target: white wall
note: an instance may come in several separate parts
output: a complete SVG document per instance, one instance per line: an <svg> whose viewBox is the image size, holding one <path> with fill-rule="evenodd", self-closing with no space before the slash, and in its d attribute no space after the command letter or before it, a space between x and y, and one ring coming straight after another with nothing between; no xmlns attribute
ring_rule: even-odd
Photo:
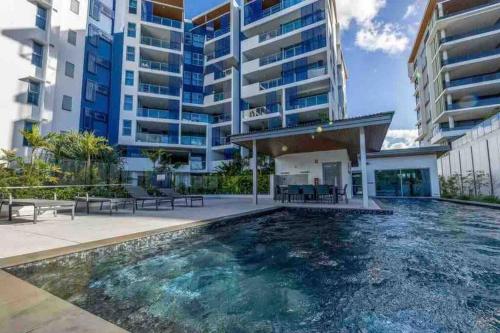
<svg viewBox="0 0 500 333"><path fill-rule="evenodd" d="M375 170L387 170L410 169L429 169L430 171L431 192L433 197L440 197L439 179L436 155L432 154L430 155L407 156L399 157L377 158L369 158L367 161L368 190L369 196L376 196Z"/></svg>
<svg viewBox="0 0 500 333"><path fill-rule="evenodd" d="M346 150L325 151L306 153L284 155L276 158L275 161L276 175L293 175L308 174L308 183L313 185L315 177L319 179L320 184L323 184L323 163L340 162L342 163L342 181L343 185L348 184L348 188L351 188L352 179L350 169L350 160ZM349 194L353 193L349 190Z"/></svg>

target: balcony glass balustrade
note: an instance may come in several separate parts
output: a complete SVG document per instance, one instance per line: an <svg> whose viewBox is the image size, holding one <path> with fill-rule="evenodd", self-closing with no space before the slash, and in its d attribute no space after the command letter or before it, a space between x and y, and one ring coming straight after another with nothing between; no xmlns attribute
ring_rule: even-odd
<svg viewBox="0 0 500 333"><path fill-rule="evenodd" d="M141 18L142 20L143 21L157 24L161 25L180 29L182 26L182 22L177 20L172 19L153 15L145 15L143 14Z"/></svg>
<svg viewBox="0 0 500 333"><path fill-rule="evenodd" d="M211 123L212 121L211 116L207 114L194 113L188 112L183 112L182 115L182 119L187 121L205 123Z"/></svg>
<svg viewBox="0 0 500 333"><path fill-rule="evenodd" d="M180 96L180 88L175 87L171 86L164 86L152 84L143 83L139 83L139 91L141 92L153 94L165 95L176 96Z"/></svg>
<svg viewBox="0 0 500 333"><path fill-rule="evenodd" d="M447 105L447 110L451 111L455 110L471 108L478 107L487 106L491 106L500 104L500 96L495 96L491 97L480 97L469 101L461 102L456 102L450 105Z"/></svg>
<svg viewBox="0 0 500 333"><path fill-rule="evenodd" d="M167 63L163 62L153 61L144 59L140 59L140 67L148 69L174 73L180 73L180 65Z"/></svg>
<svg viewBox="0 0 500 333"><path fill-rule="evenodd" d="M487 2L479 5L470 7L470 8L446 14L438 19L443 19L458 15L469 12L475 10L490 6L494 4L498 4L500 2L497 0L491 0Z"/></svg>
<svg viewBox="0 0 500 333"><path fill-rule="evenodd" d="M179 112L168 110L163 109L145 108L138 108L137 111L137 117L149 118L154 119L161 119L178 120L179 118Z"/></svg>
<svg viewBox="0 0 500 333"><path fill-rule="evenodd" d="M198 146L205 146L206 144L206 137L198 136L191 136L183 135L181 138L181 144L185 145Z"/></svg>
<svg viewBox="0 0 500 333"><path fill-rule="evenodd" d="M136 134L136 142L152 143L161 144L177 144L178 142L178 138L179 137L166 134L160 134L148 133L140 132Z"/></svg>
<svg viewBox="0 0 500 333"><path fill-rule="evenodd" d="M483 58L486 57L500 54L500 48L497 48L497 49L481 52L474 54L459 56L450 58L447 60L443 60L443 65L453 64L466 61Z"/></svg>
<svg viewBox="0 0 500 333"><path fill-rule="evenodd" d="M215 124L231 121L231 115L227 114L223 114L219 115L214 115L212 118L212 123Z"/></svg>
<svg viewBox="0 0 500 333"><path fill-rule="evenodd" d="M328 95L328 93L323 94L301 98L300 98L294 101L292 105L289 106L288 110L293 110L310 107L314 106L319 105L327 104L329 100Z"/></svg>
<svg viewBox="0 0 500 333"><path fill-rule="evenodd" d="M325 16L324 11L320 11L316 13L308 16L304 18L300 19L281 25L280 28L267 32L265 32L259 35L259 41L260 43L276 38L280 36L288 33L302 28L320 21L324 20Z"/></svg>
<svg viewBox="0 0 500 333"><path fill-rule="evenodd" d="M309 79L327 74L327 67L313 67L303 72L295 72L291 74L287 74L286 77L281 77L273 79L266 81L260 82L260 90L265 90L275 88L284 85Z"/></svg>
<svg viewBox="0 0 500 333"><path fill-rule="evenodd" d="M229 136L225 137L226 136L222 136L220 137L213 137L212 140L213 146L218 146L229 145L230 143L230 138Z"/></svg>
<svg viewBox="0 0 500 333"><path fill-rule="evenodd" d="M194 171L201 171L206 169L206 161L199 161L191 160L190 165L191 170Z"/></svg>
<svg viewBox="0 0 500 333"><path fill-rule="evenodd" d="M500 72L495 73L475 76L450 81L449 83L445 82L445 86L448 88L451 87L455 87L459 86L472 84L485 82L489 81L500 80Z"/></svg>
<svg viewBox="0 0 500 333"><path fill-rule="evenodd" d="M230 49L228 48L224 49L217 50L206 55L206 61L210 61L224 56L230 54Z"/></svg>
<svg viewBox="0 0 500 333"><path fill-rule="evenodd" d="M260 58L259 62L260 66L264 66L276 62L290 58L318 49L322 48L326 46L326 40L325 36L318 36L318 37L308 40L296 45L283 50L274 54Z"/></svg>
<svg viewBox="0 0 500 333"><path fill-rule="evenodd" d="M216 38L228 33L231 31L230 26L228 26L212 32L208 33L207 32L206 39L208 41L209 41Z"/></svg>
<svg viewBox="0 0 500 333"><path fill-rule="evenodd" d="M255 11L250 8L250 4L245 5L245 25L250 24L267 17L279 12L304 1L305 0L283 0L277 4L268 8L259 11Z"/></svg>
<svg viewBox="0 0 500 333"><path fill-rule="evenodd" d="M232 68L230 68L223 71L215 71L214 74L214 80L216 80L224 78L232 74Z"/></svg>
<svg viewBox="0 0 500 333"><path fill-rule="evenodd" d="M221 101L227 98L228 98L224 92L217 92L219 93L215 93L213 94L214 102L216 102Z"/></svg>
<svg viewBox="0 0 500 333"><path fill-rule="evenodd" d="M476 29L472 31L462 34L454 35L446 37L441 39L441 42L444 43L461 39L468 37L485 33L493 31L500 29L500 23L495 24L495 25L479 29Z"/></svg>
<svg viewBox="0 0 500 333"><path fill-rule="evenodd" d="M155 38L154 37L142 36L141 38L141 42L142 44L160 48L176 50L181 50L181 43L177 42L174 42L166 40Z"/></svg>

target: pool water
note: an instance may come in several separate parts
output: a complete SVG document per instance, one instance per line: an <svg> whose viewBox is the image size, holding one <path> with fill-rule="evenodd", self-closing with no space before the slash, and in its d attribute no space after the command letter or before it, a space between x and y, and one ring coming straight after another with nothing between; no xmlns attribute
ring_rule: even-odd
<svg viewBox="0 0 500 333"><path fill-rule="evenodd" d="M432 332L458 331L465 332L494 332L500 330L500 213L494 210L434 201L415 201L398 200L383 202L394 209L394 216L313 213L309 211L287 210L233 224L180 233L141 246L113 248L14 268L10 272L48 291L132 332Z"/></svg>

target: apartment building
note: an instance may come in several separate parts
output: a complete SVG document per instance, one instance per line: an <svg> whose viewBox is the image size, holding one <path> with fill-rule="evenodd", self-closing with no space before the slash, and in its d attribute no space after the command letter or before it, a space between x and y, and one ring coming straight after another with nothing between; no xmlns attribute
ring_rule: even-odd
<svg viewBox="0 0 500 333"><path fill-rule="evenodd" d="M2 14L2 38L10 49L2 60L2 67L7 69L1 103L8 112L9 121L3 122L7 135L2 135L1 147L22 149L26 146L19 131L40 123L44 132L73 130L90 131L105 137L121 151L128 171L150 171L153 165L143 154L144 150L161 148L168 152L172 161L181 165L177 172L187 174L213 172L223 162L231 159L240 149L230 143L231 135L281 127L339 120L346 117L346 85L347 75L340 42L340 34L334 0L245 1L240 5L234 0L226 1L194 18L186 19L183 0L70 0L7 0L12 3ZM13 19L16 15L11 11L22 12L21 18Z"/></svg>
<svg viewBox="0 0 500 333"><path fill-rule="evenodd" d="M242 132L250 132L285 127L290 127L310 123L340 120L346 117L346 103L345 94L347 75L340 42L340 33L334 1L324 0L285 0L281 1L245 0L244 7L244 16L241 21L241 30L243 38L241 45L242 62L241 66Z"/></svg>
<svg viewBox="0 0 500 333"><path fill-rule="evenodd" d="M409 75L415 87L416 110L417 114L418 140L422 145L439 144L447 144L460 137L487 118L500 111L500 0L429 0L409 61Z"/></svg>
<svg viewBox="0 0 500 333"><path fill-rule="evenodd" d="M0 15L1 28L0 35L0 44L2 48L2 57L0 57L0 67L2 73L0 103L2 110L2 121L0 125L0 147L6 149L15 149L22 155L26 155L26 145L20 132L24 129L30 129L35 124L39 124L44 133L79 128L80 116L81 91L82 87L85 37L89 21L88 12L88 1L36 0L5 0Z"/></svg>

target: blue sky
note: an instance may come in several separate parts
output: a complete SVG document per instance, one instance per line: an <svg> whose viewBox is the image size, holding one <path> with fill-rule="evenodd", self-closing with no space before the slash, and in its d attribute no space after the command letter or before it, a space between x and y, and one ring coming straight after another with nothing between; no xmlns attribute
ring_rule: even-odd
<svg viewBox="0 0 500 333"><path fill-rule="evenodd" d="M405 131L391 131L397 137L395 149L400 141L405 141L409 136L414 137L416 119L413 89L407 75L407 65L408 57L427 0L337 0L339 16L343 29L342 39L344 52L349 74L348 89L348 107L349 117L393 110L397 112L391 129ZM186 0L186 17L192 17L225 1L223 0Z"/></svg>

